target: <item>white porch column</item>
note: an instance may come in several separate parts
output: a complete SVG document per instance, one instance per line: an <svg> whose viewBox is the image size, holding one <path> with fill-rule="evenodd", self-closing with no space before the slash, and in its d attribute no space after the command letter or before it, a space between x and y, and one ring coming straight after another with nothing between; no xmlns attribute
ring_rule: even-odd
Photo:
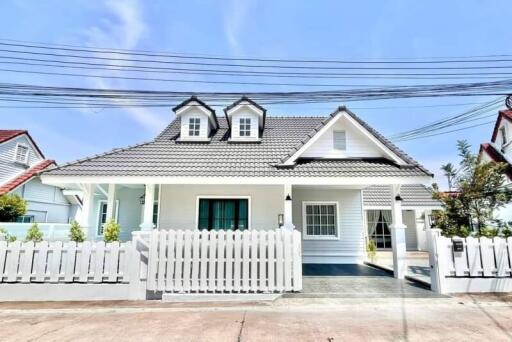
<svg viewBox="0 0 512 342"><path fill-rule="evenodd" d="M143 213L143 221L140 226L141 230L151 230L154 228L153 219L153 210L154 202L155 188L155 184L146 184L145 187L144 208Z"/></svg>
<svg viewBox="0 0 512 342"><path fill-rule="evenodd" d="M107 203L106 222L107 222L114 218L115 202L115 189L116 185L114 184L109 184L108 186L107 199Z"/></svg>
<svg viewBox="0 0 512 342"><path fill-rule="evenodd" d="M79 223L84 230L88 231L92 228L90 220L91 214L92 209L93 211L94 194L95 184L84 184L82 188L83 192L82 204L82 208L81 213L79 217Z"/></svg>
<svg viewBox="0 0 512 342"><path fill-rule="evenodd" d="M403 279L405 275L407 267L406 260L406 243L405 230L407 227L403 224L402 217L402 201L400 195L400 185L391 185L392 217L392 223L389 227L391 231L393 260L394 277L398 279Z"/></svg>
<svg viewBox="0 0 512 342"><path fill-rule="evenodd" d="M296 228L295 227L292 221L293 221L292 212L292 185L290 184L285 184L284 187L284 221L283 228L292 230Z"/></svg>

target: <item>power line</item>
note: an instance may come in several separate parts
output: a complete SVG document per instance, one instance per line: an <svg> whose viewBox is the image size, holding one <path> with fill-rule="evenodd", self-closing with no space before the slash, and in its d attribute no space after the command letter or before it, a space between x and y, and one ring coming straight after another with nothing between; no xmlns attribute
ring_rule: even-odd
<svg viewBox="0 0 512 342"><path fill-rule="evenodd" d="M306 59L263 58L243 57L226 57L210 55L206 55L178 53L170 53L140 50L117 49L97 47L87 48L82 46L74 45L40 43L23 41L6 39L0 39L0 41L15 42L13 43L0 43L0 45L51 50L71 51L82 52L112 54L145 56L150 57L163 57L187 59L221 60L236 61L278 62L283 63L325 63L348 64L398 64L450 63L490 62L512 61L512 59L502 59L505 57L512 57L512 55L504 54L497 54L473 56L441 57L408 58L382 59L377 61L374 59L361 60L347 59L332 59L328 58ZM425 59L434 59L430 61L425 61ZM469 61L467 59L474 59Z"/></svg>

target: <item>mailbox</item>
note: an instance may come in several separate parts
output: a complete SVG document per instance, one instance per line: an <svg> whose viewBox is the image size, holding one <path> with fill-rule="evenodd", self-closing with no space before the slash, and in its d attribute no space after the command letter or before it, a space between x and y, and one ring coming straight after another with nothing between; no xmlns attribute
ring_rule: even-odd
<svg viewBox="0 0 512 342"><path fill-rule="evenodd" d="M464 247L463 242L462 240L453 240L452 243L453 243L453 247L452 247L454 252L462 252L464 251Z"/></svg>

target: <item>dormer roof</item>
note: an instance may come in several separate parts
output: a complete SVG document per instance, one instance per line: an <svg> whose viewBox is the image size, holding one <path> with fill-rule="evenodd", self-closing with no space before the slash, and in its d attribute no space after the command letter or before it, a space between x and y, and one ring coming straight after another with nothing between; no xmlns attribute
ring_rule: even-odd
<svg viewBox="0 0 512 342"><path fill-rule="evenodd" d="M224 112L229 126L231 123L230 116L232 112L240 106L246 105L250 107L254 111L260 115L260 120L259 124L260 130L264 129L266 117L266 109L255 102L246 96L242 96L241 98L225 108L224 107Z"/></svg>
<svg viewBox="0 0 512 342"><path fill-rule="evenodd" d="M173 110L176 114L178 116L184 111L192 106L196 106L200 107L205 110L205 114L207 114L209 118L210 122L214 128L218 128L219 125L216 114L214 109L213 109L194 95L193 96L174 107Z"/></svg>

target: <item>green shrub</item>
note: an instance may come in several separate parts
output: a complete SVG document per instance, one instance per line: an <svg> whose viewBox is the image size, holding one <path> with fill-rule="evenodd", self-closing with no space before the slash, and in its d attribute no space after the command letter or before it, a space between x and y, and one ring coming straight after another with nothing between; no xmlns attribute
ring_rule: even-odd
<svg viewBox="0 0 512 342"><path fill-rule="evenodd" d="M16 218L25 214L27 209L27 205L26 201L19 196L15 194L6 194L0 196L0 222L15 222Z"/></svg>
<svg viewBox="0 0 512 342"><path fill-rule="evenodd" d="M85 234L80 225L77 221L73 221L71 224L69 233L69 237L71 241L78 242L83 242L85 239Z"/></svg>
<svg viewBox="0 0 512 342"><path fill-rule="evenodd" d="M374 240L370 239L367 244L367 250L368 258L372 261L374 261L376 256L377 248L376 244Z"/></svg>
<svg viewBox="0 0 512 342"><path fill-rule="evenodd" d="M512 230L509 228L507 227L502 229L501 234L504 238L507 238L512 236Z"/></svg>
<svg viewBox="0 0 512 342"><path fill-rule="evenodd" d="M43 234L41 230L39 228L37 223L33 223L27 232L27 234L25 238L25 241L29 241L38 242L43 241Z"/></svg>
<svg viewBox="0 0 512 342"><path fill-rule="evenodd" d="M105 224L104 229L103 236L104 234L104 241L108 243L109 242L119 241L119 237L121 228L120 225L113 220L111 219Z"/></svg>
<svg viewBox="0 0 512 342"><path fill-rule="evenodd" d="M9 242L13 242L16 241L16 236L10 235L8 231L5 228L1 227L0 228L0 234L6 235L5 236L5 240Z"/></svg>
<svg viewBox="0 0 512 342"><path fill-rule="evenodd" d="M482 237L492 238L498 236L498 229L490 227L485 227L480 229L479 236Z"/></svg>
<svg viewBox="0 0 512 342"><path fill-rule="evenodd" d="M464 238L468 237L470 234L470 230L465 226L456 227L452 226L450 226L442 230L442 232L443 236L450 237L456 236Z"/></svg>

